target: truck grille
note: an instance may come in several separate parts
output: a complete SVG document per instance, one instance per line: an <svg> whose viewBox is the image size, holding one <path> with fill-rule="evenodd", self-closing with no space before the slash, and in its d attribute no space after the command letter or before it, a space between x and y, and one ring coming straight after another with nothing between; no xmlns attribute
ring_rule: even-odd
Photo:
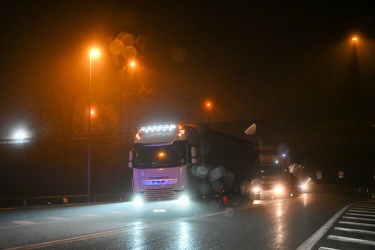
<svg viewBox="0 0 375 250"><path fill-rule="evenodd" d="M146 189L145 194L145 196L146 200L151 201L170 200L174 199L176 194L173 190L172 188L164 188L162 189Z"/></svg>

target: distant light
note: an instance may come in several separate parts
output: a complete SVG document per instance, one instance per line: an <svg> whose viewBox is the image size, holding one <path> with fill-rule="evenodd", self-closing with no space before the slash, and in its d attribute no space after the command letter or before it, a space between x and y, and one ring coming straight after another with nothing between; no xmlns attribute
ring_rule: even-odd
<svg viewBox="0 0 375 250"><path fill-rule="evenodd" d="M286 157L286 154L285 153L281 156Z"/></svg>
<svg viewBox="0 0 375 250"><path fill-rule="evenodd" d="M358 38L357 37L353 37L352 40L352 41L356 42L354 41L357 41Z"/></svg>

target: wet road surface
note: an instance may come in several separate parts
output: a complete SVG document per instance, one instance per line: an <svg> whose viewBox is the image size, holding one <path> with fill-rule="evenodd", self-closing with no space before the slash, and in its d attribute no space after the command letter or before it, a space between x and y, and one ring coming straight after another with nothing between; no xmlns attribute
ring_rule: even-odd
<svg viewBox="0 0 375 250"><path fill-rule="evenodd" d="M312 237L329 221L336 215L337 219L342 218L336 214L347 206L356 202L361 199L343 195L327 194L311 194L302 194L299 198L254 201L254 204L246 204L240 207L214 210L199 206L192 206L188 209L179 207L174 204L167 202L150 204L143 207L134 207L132 203L127 202L111 204L102 204L82 206L67 206L51 208L4 211L0 212L0 249L151 249L155 248L162 249L297 249L306 246L316 249L324 249L329 237L347 235L342 223L334 221L332 228L336 227L340 229L328 229L319 237ZM360 207L352 207L345 216L352 217L361 215L355 215ZM336 246L328 243L327 247ZM371 202L363 200L363 204ZM353 220L348 217L344 220Z"/></svg>

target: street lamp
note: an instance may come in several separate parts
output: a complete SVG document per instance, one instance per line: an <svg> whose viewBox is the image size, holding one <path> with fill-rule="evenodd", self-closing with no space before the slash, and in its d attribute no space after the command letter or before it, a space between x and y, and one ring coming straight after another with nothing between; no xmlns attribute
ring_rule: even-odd
<svg viewBox="0 0 375 250"><path fill-rule="evenodd" d="M90 60L89 79L89 100L88 119L88 151L87 170L87 188L88 200L90 199L91 187L91 96L92 76L92 59L98 57L100 53L98 49L92 49L90 52Z"/></svg>
<svg viewBox="0 0 375 250"><path fill-rule="evenodd" d="M206 105L207 111L207 121L209 125L210 122L210 112L212 107L212 103L208 101L207 100L205 107Z"/></svg>
<svg viewBox="0 0 375 250"><path fill-rule="evenodd" d="M137 65L135 61L131 61L129 64L129 65L132 69L134 71Z"/></svg>

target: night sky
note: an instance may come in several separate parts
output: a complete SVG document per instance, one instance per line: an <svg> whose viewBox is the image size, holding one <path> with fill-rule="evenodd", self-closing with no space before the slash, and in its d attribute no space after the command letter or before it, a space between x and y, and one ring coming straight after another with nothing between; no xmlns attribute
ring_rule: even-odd
<svg viewBox="0 0 375 250"><path fill-rule="evenodd" d="M375 124L375 1L269 1L265 0L247 1L41 1L12 1L2 0L0 4L0 104L1 134L4 139L15 126L39 126L42 122L33 115L55 107L55 94L63 91L68 97L71 90L67 86L74 86L78 98L86 100L89 78L89 49L95 45L101 49L102 56L93 62L92 105L118 105L121 86L118 67L109 51L109 44L122 32L129 33L140 39L137 47L139 67L134 82L154 91L145 100L137 103L134 110L136 126L152 121L207 122L207 114L204 108L204 101L211 100L213 105L210 115L211 122L250 120L265 120L278 123L318 126L342 125L354 113L359 125ZM353 35L359 36L356 45L350 40Z"/></svg>

